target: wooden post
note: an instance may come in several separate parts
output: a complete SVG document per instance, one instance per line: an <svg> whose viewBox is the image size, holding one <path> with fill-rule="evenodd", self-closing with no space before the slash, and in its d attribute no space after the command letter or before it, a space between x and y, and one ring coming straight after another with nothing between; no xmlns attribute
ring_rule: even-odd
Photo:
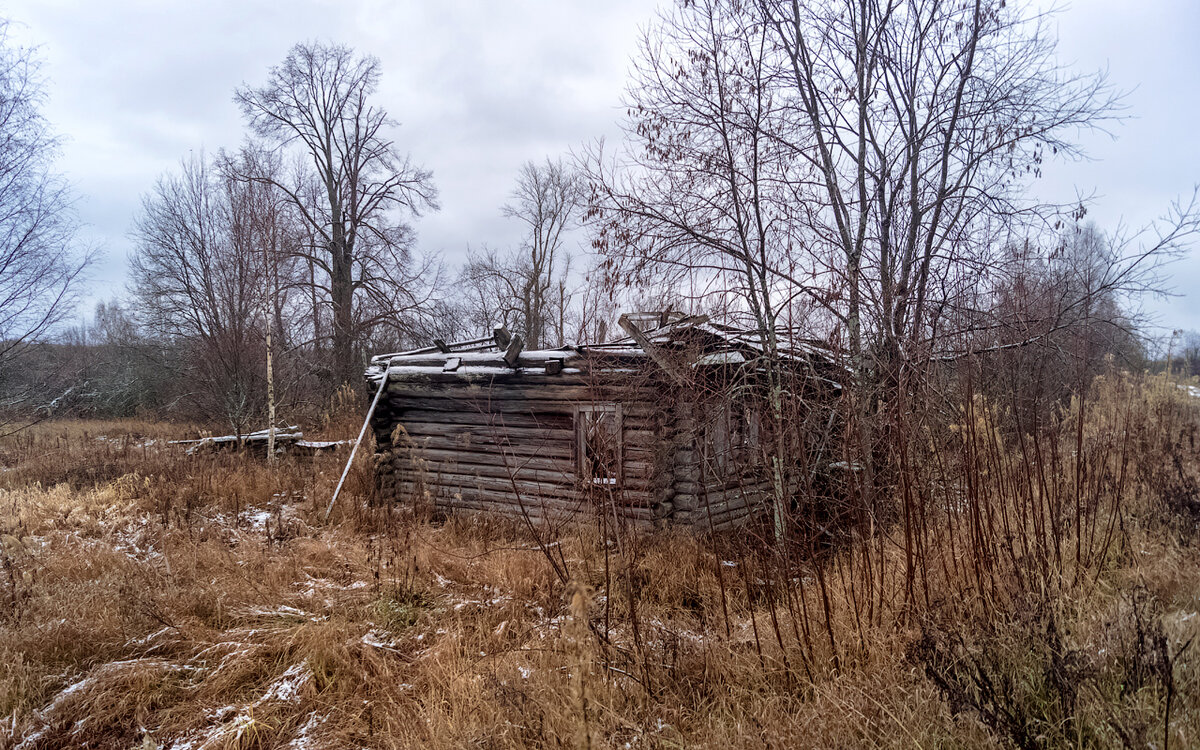
<svg viewBox="0 0 1200 750"><path fill-rule="evenodd" d="M276 441L276 414L273 363L272 334L273 322L272 309L275 293L272 282L273 278L271 270L270 256L266 242L264 246L264 266L267 277L267 294L264 299L264 321L266 328L265 340L266 350L266 377L268 408L268 425L267 458L268 464L274 463L276 459L275 453Z"/></svg>
<svg viewBox="0 0 1200 750"><path fill-rule="evenodd" d="M384 366L380 384L368 411L365 419L337 485L326 510L325 519L327 521L332 511L362 440L368 428L374 412L387 385L390 370L391 360L387 360Z"/></svg>

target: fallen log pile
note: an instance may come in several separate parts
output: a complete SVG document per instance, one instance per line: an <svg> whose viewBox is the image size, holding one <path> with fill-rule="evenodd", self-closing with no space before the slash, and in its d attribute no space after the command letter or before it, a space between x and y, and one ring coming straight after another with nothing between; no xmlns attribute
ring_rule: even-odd
<svg viewBox="0 0 1200 750"><path fill-rule="evenodd" d="M170 441L170 444L187 446L186 451L189 455L211 451L244 449L265 457L270 436L270 428L240 435L205 436L197 439ZM335 450L351 441L305 441L303 432L296 425L276 429L274 437L276 454L313 455L324 451Z"/></svg>

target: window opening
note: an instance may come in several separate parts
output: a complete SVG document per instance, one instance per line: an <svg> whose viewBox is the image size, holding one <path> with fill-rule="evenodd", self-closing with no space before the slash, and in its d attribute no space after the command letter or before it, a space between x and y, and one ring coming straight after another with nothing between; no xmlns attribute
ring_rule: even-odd
<svg viewBox="0 0 1200 750"><path fill-rule="evenodd" d="M706 425L705 450L708 460L709 470L721 475L733 469L736 464L753 461L760 442L761 423L759 412L748 404L726 402L713 409Z"/></svg>
<svg viewBox="0 0 1200 750"><path fill-rule="evenodd" d="M621 477L623 439L622 415L620 405L612 403L583 404L578 407L576 422L580 476L586 481L595 486L619 486Z"/></svg>

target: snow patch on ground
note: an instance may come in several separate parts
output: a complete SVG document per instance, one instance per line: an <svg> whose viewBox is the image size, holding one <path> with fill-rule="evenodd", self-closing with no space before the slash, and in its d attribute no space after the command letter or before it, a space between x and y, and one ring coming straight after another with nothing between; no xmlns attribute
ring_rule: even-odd
<svg viewBox="0 0 1200 750"><path fill-rule="evenodd" d="M293 620L302 620L312 622L321 622L327 620L329 616L314 614L290 605L279 605L274 607L262 606L252 607L241 610L238 614L249 619L268 620L276 619Z"/></svg>
<svg viewBox="0 0 1200 750"><path fill-rule="evenodd" d="M254 705L272 701L287 702L298 702L301 690L313 680L313 674L305 662L291 666L274 682L268 688L262 697Z"/></svg>
<svg viewBox="0 0 1200 750"><path fill-rule="evenodd" d="M374 629L363 635L361 641L364 645L376 648L391 650L395 650L399 643L394 639L390 638L388 633L379 629Z"/></svg>
<svg viewBox="0 0 1200 750"><path fill-rule="evenodd" d="M106 663L96 668L88 675L76 681L56 694L49 704L36 713L42 726L27 736L13 750L29 750L36 747L49 729L63 720L60 714L71 701L94 687L119 676L122 672L140 670L157 670L164 673L190 671L195 668L169 662L161 659L137 658ZM86 717L74 723L71 733L77 733L85 727L87 721Z"/></svg>
<svg viewBox="0 0 1200 750"><path fill-rule="evenodd" d="M308 721L304 724L296 735L286 747L289 750L308 750L317 748L321 746L314 738L315 733L329 718L329 714L321 715L314 713L309 716Z"/></svg>
<svg viewBox="0 0 1200 750"><path fill-rule="evenodd" d="M251 703L240 706L226 706L216 710L206 712L206 718L215 725L206 730L173 740L166 750L199 750L203 748L238 747L245 737L250 736L260 730L260 723L254 718L256 713L261 715L261 707L271 702L298 703L304 687L312 681L313 675L306 662L291 666L278 678L270 684L261 697ZM314 713L289 746L302 750L319 746L311 743L310 733L326 720L329 716L317 717Z"/></svg>

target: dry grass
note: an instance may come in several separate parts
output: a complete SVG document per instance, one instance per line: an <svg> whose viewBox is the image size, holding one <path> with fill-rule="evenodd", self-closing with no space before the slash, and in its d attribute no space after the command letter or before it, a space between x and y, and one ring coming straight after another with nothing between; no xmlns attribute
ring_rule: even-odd
<svg viewBox="0 0 1200 750"><path fill-rule="evenodd" d="M1131 488L1116 542L1086 585L1066 586L1023 607L976 609L962 590L940 592L953 606L912 611L899 593L868 623L853 607L854 561L835 553L818 568L799 564L791 581L773 587L769 558L724 539L706 540L668 533L606 541L585 528L565 533L546 546L519 528L464 517L437 523L369 507L369 462L358 468L343 505L327 525L321 515L338 470L339 456L281 462L276 468L239 455L187 456L163 443L177 428L139 423L50 423L0 445L0 560L0 748L595 747L599 748L760 747L961 747L1048 746L1163 747L1166 694L1173 700L1167 739L1179 749L1200 743L1200 681L1190 640L1200 632L1200 556L1184 519L1152 480ZM825 646L814 576L824 579L837 650ZM903 550L885 546L886 566L900 568ZM1147 447L1143 461L1167 461ZM1161 387L1161 399L1183 399Z"/></svg>

